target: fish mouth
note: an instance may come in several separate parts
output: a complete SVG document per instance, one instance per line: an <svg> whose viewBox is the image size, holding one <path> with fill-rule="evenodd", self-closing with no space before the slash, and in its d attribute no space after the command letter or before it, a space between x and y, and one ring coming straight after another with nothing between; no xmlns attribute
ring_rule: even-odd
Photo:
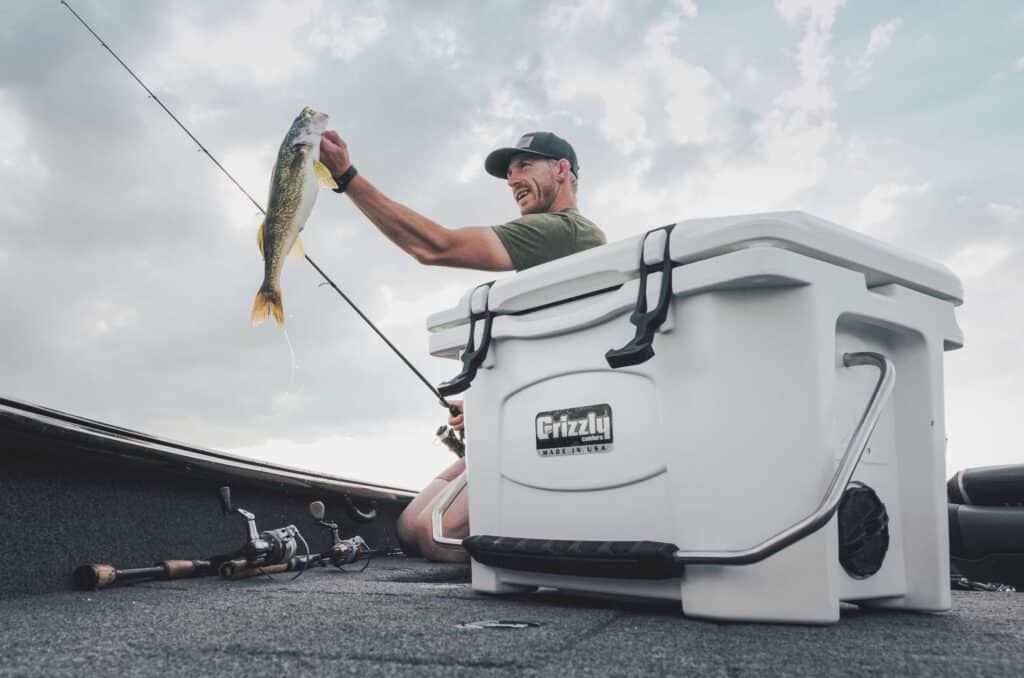
<svg viewBox="0 0 1024 678"><path fill-rule="evenodd" d="M314 132L319 133L325 130L329 120L329 116L325 113L317 111L308 106L303 109L302 115L308 120L308 125L311 126Z"/></svg>
<svg viewBox="0 0 1024 678"><path fill-rule="evenodd" d="M325 119L329 116L327 114L318 111L309 106L305 106L301 111L300 116L307 117L314 119L319 119L323 118Z"/></svg>
<svg viewBox="0 0 1024 678"><path fill-rule="evenodd" d="M291 146L311 146L319 143L320 135L326 130L329 118L327 114L315 110L306 105L294 122L290 132L291 140Z"/></svg>

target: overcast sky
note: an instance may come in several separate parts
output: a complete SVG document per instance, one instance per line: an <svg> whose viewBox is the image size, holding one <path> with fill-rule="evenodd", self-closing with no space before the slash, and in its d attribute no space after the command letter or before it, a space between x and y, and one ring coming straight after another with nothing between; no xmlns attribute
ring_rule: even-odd
<svg viewBox="0 0 1024 678"><path fill-rule="evenodd" d="M508 187L482 172L485 153L535 129L553 130L571 140L580 157L580 208L615 240L682 219L782 209L803 209L949 265L963 279L967 302L957 311L967 347L946 355L948 468L1024 462L1020 424L1024 375L1021 268L1024 263L1024 7L1018 2L958 3L806 0L752 2L575 0L567 2L156 2L72 0L72 5L262 203L278 144L296 114L306 104L329 114L361 172L387 194L448 226L496 224L518 215ZM284 335L271 324L251 328L248 315L263 272L254 237L261 216L58 2L2 1L0 13L0 394L202 445L416 489L453 458L430 441L445 414L427 391L304 262L289 262L282 283L294 364ZM494 275L421 266L382 237L343 196L323 192L303 236L307 250L435 383L454 375L458 364L428 356L424 316L453 304L468 287Z"/></svg>

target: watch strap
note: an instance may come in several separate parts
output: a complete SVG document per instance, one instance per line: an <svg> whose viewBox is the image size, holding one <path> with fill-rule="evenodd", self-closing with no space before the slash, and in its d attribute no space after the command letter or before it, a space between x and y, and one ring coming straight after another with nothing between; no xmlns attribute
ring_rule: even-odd
<svg viewBox="0 0 1024 678"><path fill-rule="evenodd" d="M337 188L331 190L337 193L343 193L351 181L358 173L357 169L354 165L350 165L348 169L343 173L339 175L335 175L332 177L337 185Z"/></svg>

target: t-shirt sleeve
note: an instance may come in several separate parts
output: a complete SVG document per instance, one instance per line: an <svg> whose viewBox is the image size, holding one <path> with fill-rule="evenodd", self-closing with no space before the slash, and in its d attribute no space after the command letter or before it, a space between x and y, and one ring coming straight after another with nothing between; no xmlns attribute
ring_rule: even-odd
<svg viewBox="0 0 1024 678"><path fill-rule="evenodd" d="M504 246L516 270L520 271L572 253L575 248L575 233L569 220L563 216L553 213L529 214L504 224L492 227Z"/></svg>

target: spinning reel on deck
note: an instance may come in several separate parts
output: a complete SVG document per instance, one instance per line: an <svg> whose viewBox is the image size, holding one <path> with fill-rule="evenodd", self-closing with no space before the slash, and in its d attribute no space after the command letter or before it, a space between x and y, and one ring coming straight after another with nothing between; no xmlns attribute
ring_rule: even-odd
<svg viewBox="0 0 1024 678"><path fill-rule="evenodd" d="M238 578L242 574L255 569L254 574L267 573L265 566L291 565L289 567L276 569L275 571L286 571L292 569L303 569L313 564L312 557L308 544L294 524L262 532L258 531L255 521L255 515L245 509L232 507L230 487L224 486L219 489L222 512L227 516L236 513L245 518L247 530L247 538L242 547L229 558L220 562L217 567L217 572L225 579ZM302 556L298 556L298 549L300 542L306 551Z"/></svg>

